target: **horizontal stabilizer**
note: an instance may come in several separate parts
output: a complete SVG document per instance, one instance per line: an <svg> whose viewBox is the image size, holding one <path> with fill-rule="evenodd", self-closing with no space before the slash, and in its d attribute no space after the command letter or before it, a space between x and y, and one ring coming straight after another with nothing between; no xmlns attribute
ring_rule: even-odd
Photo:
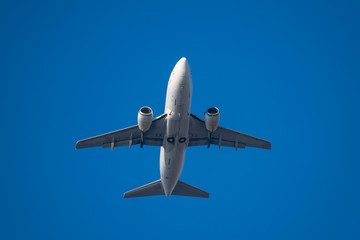
<svg viewBox="0 0 360 240"><path fill-rule="evenodd" d="M165 194L163 189L161 180L158 180L153 182L137 188L124 193L124 198L128 198L141 197L150 196L163 195Z"/></svg>
<svg viewBox="0 0 360 240"><path fill-rule="evenodd" d="M179 180L172 193L172 195L190 196L193 197L209 198L209 193L200 189L190 185L186 183Z"/></svg>
<svg viewBox="0 0 360 240"><path fill-rule="evenodd" d="M161 179L145 185L129 191L124 193L124 198L130 198L141 197L150 196L165 195L162 184ZM190 185L179 180L172 193L172 195L188 196L193 197L209 198L209 193Z"/></svg>

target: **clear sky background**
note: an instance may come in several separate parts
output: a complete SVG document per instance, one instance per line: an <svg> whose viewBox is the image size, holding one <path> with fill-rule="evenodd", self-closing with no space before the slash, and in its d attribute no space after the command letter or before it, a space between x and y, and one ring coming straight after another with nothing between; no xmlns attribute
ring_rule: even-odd
<svg viewBox="0 0 360 240"><path fill-rule="evenodd" d="M359 1L254 1L0 1L0 102L1 106L0 205L0 239L262 239L360 239L360 162L359 152L360 28ZM236 151L230 148L189 147L181 180L210 192L210 199L203 199L173 196L167 198L163 196L123 200L123 192L159 179L159 148L147 146L111 150L99 148L78 150L73 149L77 140L137 124L137 112L142 105L150 106L156 116L163 113L167 83L173 66L182 57L187 57L192 70L194 86L192 112L201 117L208 106L218 106L221 112L220 125L271 141L272 151L248 148Z"/></svg>

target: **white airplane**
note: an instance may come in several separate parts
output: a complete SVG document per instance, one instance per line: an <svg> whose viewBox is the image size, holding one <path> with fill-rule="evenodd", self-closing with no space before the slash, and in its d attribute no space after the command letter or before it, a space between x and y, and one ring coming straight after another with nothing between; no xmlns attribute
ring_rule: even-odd
<svg viewBox="0 0 360 240"><path fill-rule="evenodd" d="M179 180L184 164L185 154L187 147L205 145L210 148L210 144L221 146L233 147L237 150L238 148L253 147L271 149L271 145L269 141L264 140L238 132L218 126L220 116L219 109L215 107L209 107L205 113L205 121L196 116L190 112L193 85L191 71L187 59L183 57L176 64L170 76L168 84L164 114L153 119L153 112L151 108L146 106L139 109L138 116L138 125L101 135L79 141L76 144L76 149L101 146L104 148L112 148L122 146L131 146L139 143L141 148L145 145L160 146L160 179L156 181L124 193L124 198L141 197L159 195L176 195L196 197L209 198L209 193L183 182Z"/></svg>

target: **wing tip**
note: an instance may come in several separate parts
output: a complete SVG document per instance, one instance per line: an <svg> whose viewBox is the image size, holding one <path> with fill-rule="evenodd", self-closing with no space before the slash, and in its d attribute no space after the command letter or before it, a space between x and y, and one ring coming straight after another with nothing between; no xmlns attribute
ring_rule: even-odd
<svg viewBox="0 0 360 240"><path fill-rule="evenodd" d="M264 142L261 148L269 150L271 150L272 146L271 147L271 142L265 140L264 139L265 143Z"/></svg>
<svg viewBox="0 0 360 240"><path fill-rule="evenodd" d="M79 142L81 141L77 141L75 145L75 150L78 150L79 148Z"/></svg>

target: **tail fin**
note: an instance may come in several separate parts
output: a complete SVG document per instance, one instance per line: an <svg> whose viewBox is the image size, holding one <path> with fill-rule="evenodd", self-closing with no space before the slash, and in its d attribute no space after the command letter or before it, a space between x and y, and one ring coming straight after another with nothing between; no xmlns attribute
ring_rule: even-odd
<svg viewBox="0 0 360 240"><path fill-rule="evenodd" d="M165 195L165 193L163 189L161 179L145 185L129 191L124 193L124 198L144 197L147 196ZM209 198L209 193L190 185L179 180L172 193L172 195L188 196L193 197Z"/></svg>
<svg viewBox="0 0 360 240"><path fill-rule="evenodd" d="M200 189L190 185L186 183L179 180L172 193L172 195L190 196L193 197L209 198L209 193Z"/></svg>

